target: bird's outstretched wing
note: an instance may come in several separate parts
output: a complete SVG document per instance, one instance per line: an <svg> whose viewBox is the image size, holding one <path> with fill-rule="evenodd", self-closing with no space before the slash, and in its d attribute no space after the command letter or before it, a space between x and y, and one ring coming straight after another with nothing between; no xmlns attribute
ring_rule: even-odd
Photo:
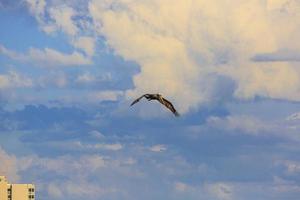
<svg viewBox="0 0 300 200"><path fill-rule="evenodd" d="M160 99L159 102L161 103L168 108L168 109L172 111L172 112L175 116L179 116L179 114L174 107L171 102L164 98L162 98L162 102Z"/></svg>
<svg viewBox="0 0 300 200"><path fill-rule="evenodd" d="M150 100L154 100L154 99L158 101L170 110L175 116L179 116L179 114L174 107L171 102L166 99L162 97L160 96L162 95L156 94L145 94L141 96L132 102L130 106L131 106L137 103L138 102L144 97L150 101Z"/></svg>
<svg viewBox="0 0 300 200"><path fill-rule="evenodd" d="M146 97L144 96L148 94L145 94L141 96L132 102L130 106L131 106L140 101L140 99L143 99L141 98Z"/></svg>

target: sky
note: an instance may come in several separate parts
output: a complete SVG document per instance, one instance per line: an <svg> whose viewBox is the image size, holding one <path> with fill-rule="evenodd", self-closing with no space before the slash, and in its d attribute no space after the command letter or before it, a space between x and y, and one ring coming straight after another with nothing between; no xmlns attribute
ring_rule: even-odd
<svg viewBox="0 0 300 200"><path fill-rule="evenodd" d="M300 195L300 11L300 2L296 0L175 0L0 0L0 174L6 176L12 183L34 183L36 187L36 198L47 200L118 200L154 200L298 200ZM181 115L176 117L157 102L142 101L132 107L128 105L143 93L160 93L172 102Z"/></svg>

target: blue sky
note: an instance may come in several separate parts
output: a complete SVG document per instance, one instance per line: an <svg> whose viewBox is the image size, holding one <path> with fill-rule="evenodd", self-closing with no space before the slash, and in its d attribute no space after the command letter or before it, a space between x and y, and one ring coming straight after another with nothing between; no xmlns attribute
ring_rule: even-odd
<svg viewBox="0 0 300 200"><path fill-rule="evenodd" d="M118 199L199 200L298 200L300 193L300 94L300 72L299 68L300 52L300 3L296 0L257 0L246 2L241 0L230 2L223 0L148 1L144 0L74 0L70 1L54 0L19 0L15 1L0 1L0 120L0 174L6 175L11 182L36 183L38 199L53 200L101 199L110 200ZM154 93L159 92L174 103L181 115L178 119L156 102L143 102L129 108L132 100L145 92Z"/></svg>

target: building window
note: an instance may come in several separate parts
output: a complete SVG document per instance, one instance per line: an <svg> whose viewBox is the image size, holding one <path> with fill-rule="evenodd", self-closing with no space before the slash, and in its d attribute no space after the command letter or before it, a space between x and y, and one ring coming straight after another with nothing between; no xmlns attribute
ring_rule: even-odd
<svg viewBox="0 0 300 200"><path fill-rule="evenodd" d="M29 188L29 192L34 192L34 188Z"/></svg>

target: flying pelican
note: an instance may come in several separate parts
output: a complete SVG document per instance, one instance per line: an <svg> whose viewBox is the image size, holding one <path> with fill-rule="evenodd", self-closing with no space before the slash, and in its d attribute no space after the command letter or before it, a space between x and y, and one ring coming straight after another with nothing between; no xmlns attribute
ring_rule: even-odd
<svg viewBox="0 0 300 200"><path fill-rule="evenodd" d="M149 101L153 100L157 100L158 101L170 110L175 116L179 116L179 114L174 107L171 102L164 98L163 98L161 94L145 94L143 95L132 102L130 106L131 106L137 103L138 102L144 97Z"/></svg>

